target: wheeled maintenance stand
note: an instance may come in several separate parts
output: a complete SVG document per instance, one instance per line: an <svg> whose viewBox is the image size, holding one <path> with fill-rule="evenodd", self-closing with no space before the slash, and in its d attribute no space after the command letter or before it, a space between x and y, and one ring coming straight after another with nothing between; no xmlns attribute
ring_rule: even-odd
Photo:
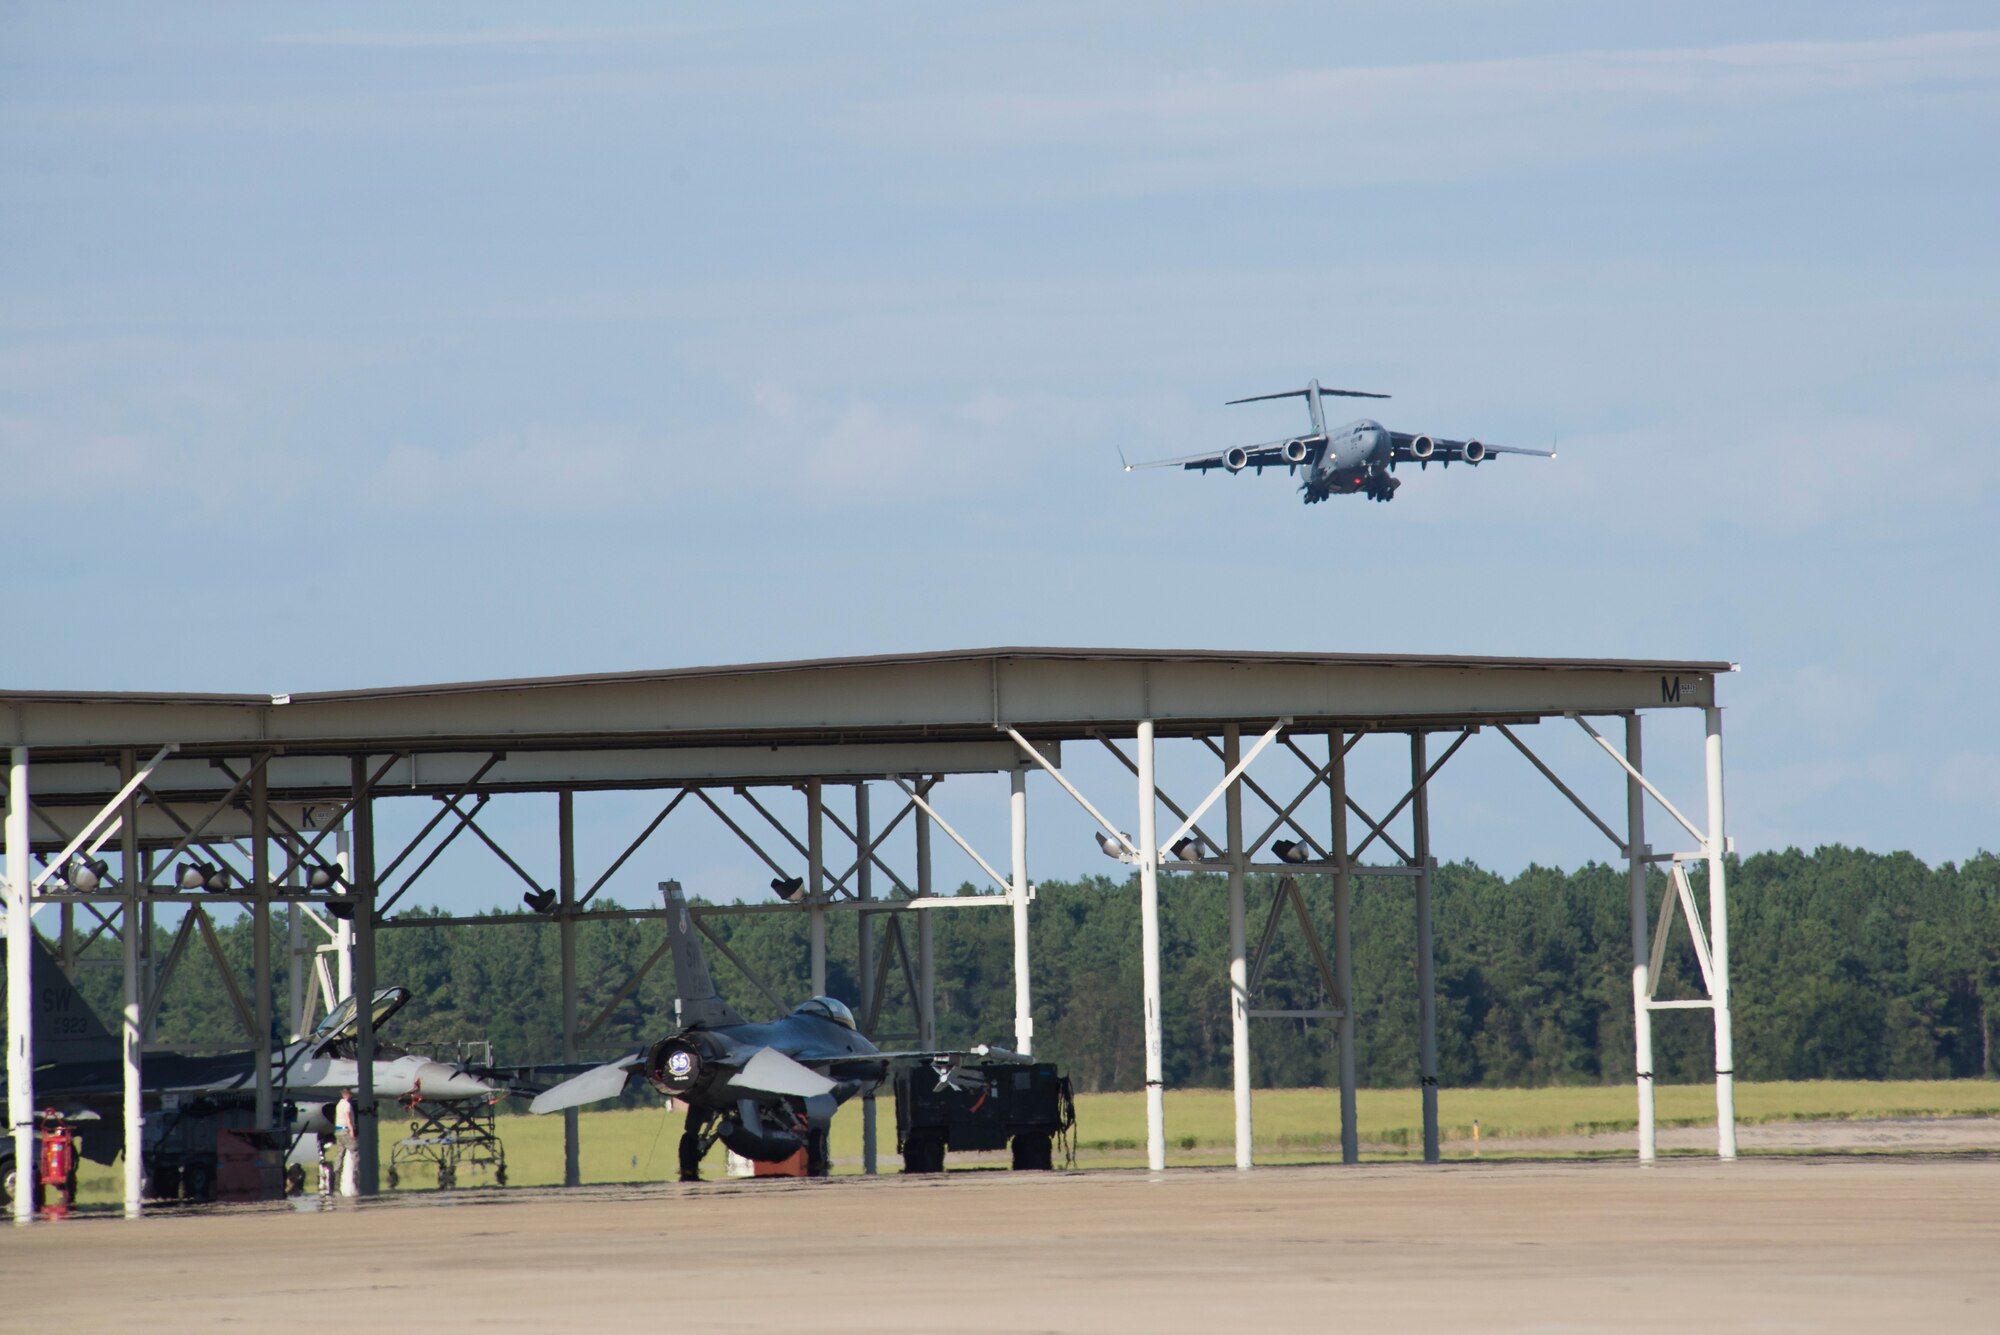
<svg viewBox="0 0 2000 1335"><path fill-rule="evenodd" d="M943 1172L946 1150L987 1151L1011 1146L1013 1170L1051 1170L1058 1138L1065 1142L1065 1162L1073 1162L1074 1107L1070 1083L1053 1064L1000 1063L956 1069L948 1083L927 1067L903 1067L895 1073L894 1090L899 1146L906 1174Z"/></svg>

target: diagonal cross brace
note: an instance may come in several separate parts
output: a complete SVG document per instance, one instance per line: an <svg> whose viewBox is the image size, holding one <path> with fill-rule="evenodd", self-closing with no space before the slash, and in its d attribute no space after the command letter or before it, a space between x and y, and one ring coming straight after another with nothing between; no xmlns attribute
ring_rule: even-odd
<svg viewBox="0 0 2000 1335"><path fill-rule="evenodd" d="M1394 820L1427 786L1430 781L1472 735L1472 730L1468 728L1455 739L1395 806L1383 817L1382 826ZM1350 854L1350 860L1358 859L1362 853L1375 838L1382 835L1382 828L1378 828Z"/></svg>
<svg viewBox="0 0 2000 1335"><path fill-rule="evenodd" d="M574 908L580 908L588 904L593 897L647 840L688 795L689 789L682 789L673 797L642 831L576 901Z"/></svg>
<svg viewBox="0 0 2000 1335"><path fill-rule="evenodd" d="M1571 718L1622 768L1635 780L1685 829L1706 849L1709 842L1706 835L1689 821L1630 761L1579 714L1569 714Z"/></svg>
<svg viewBox="0 0 2000 1335"><path fill-rule="evenodd" d="M1271 726L1226 774L1223 778L1169 836L1161 844L1162 849L1171 849L1191 830L1202 815L1227 792L1231 785L1243 776L1248 767L1277 737L1281 730L1290 725L1291 717L1285 716L1276 720Z"/></svg>
<svg viewBox="0 0 2000 1335"><path fill-rule="evenodd" d="M455 809L440 801L439 809L394 858L376 873L377 884L390 880L402 863L408 859L431 833ZM482 778L503 759L504 753L495 752L486 760L456 795L461 800L470 796ZM447 844L463 827L465 817L461 815L461 824L446 837Z"/></svg>
<svg viewBox="0 0 2000 1335"><path fill-rule="evenodd" d="M178 749L179 743L169 743L162 746L152 758L132 775L121 788L69 843L57 857L32 881L31 890L37 890L74 856L106 823L114 821L121 806L137 790L142 787L161 763ZM113 824L104 832L106 839L118 826ZM98 847L105 841L99 840Z"/></svg>
<svg viewBox="0 0 2000 1335"><path fill-rule="evenodd" d="M544 888L526 871L489 835L477 823L470 814L461 812L465 824L511 869L535 892L540 893ZM459 811L456 798L441 799L454 811Z"/></svg>
<svg viewBox="0 0 2000 1335"><path fill-rule="evenodd" d="M880 855L878 851L894 830L917 808L907 802L868 842L865 859L884 874L896 889L906 896L914 895L913 891ZM858 872L864 859L860 855L840 876L830 879L829 886L843 889L847 881ZM833 812L827 811L823 814L851 839L860 844L854 832Z"/></svg>
<svg viewBox="0 0 2000 1335"><path fill-rule="evenodd" d="M899 776L891 779L921 811L927 816L964 852L980 866L1010 901L1014 891L1010 881L993 868L930 804L926 799L915 791Z"/></svg>
<svg viewBox="0 0 2000 1335"><path fill-rule="evenodd" d="M1010 726L1006 728L1007 734L1036 765L1056 780L1059 785L1131 855L1136 858L1140 853L1129 837L1119 830L1053 765L1016 729ZM996 874L995 880L1005 884Z"/></svg>
<svg viewBox="0 0 2000 1335"><path fill-rule="evenodd" d="M1505 724L1497 724L1498 731L1521 752L1538 771L1612 842L1624 856L1631 856L1625 840L1604 821L1545 763Z"/></svg>
<svg viewBox="0 0 2000 1335"><path fill-rule="evenodd" d="M753 852L781 879L787 875L786 870L770 857L756 841L711 798L705 790L697 788L692 790L697 798L707 806L743 844ZM791 835L780 826L779 830L790 840ZM753 799L751 805L757 806Z"/></svg>
<svg viewBox="0 0 2000 1335"><path fill-rule="evenodd" d="M1278 816L1263 832L1244 849L1246 856L1255 854L1280 827L1289 826L1316 856L1316 860L1330 860L1330 855L1324 847L1292 814L1318 787L1322 771L1315 766L1314 775L1290 803L1282 806L1255 780L1246 775L1241 778L1242 785ZM1203 742L1220 758L1225 753L1211 739L1204 737Z"/></svg>
<svg viewBox="0 0 2000 1335"><path fill-rule="evenodd" d="M1688 878L1681 860L1677 856L1669 865L1669 884L1662 898L1656 921L1647 974L1647 999L1652 1002L1661 981L1667 938L1672 925L1674 907L1678 904L1688 924L1689 933L1705 989L1712 998L1715 993L1713 965L1711 949Z"/></svg>
<svg viewBox="0 0 2000 1335"><path fill-rule="evenodd" d="M489 795L482 793L475 800L470 811L461 815L457 824L437 844L388 899L377 906L375 913L378 919L387 913L395 904L448 849L489 801ZM387 873L377 873L377 887L387 879ZM448 809L442 807L438 816L448 815Z"/></svg>
<svg viewBox="0 0 2000 1335"><path fill-rule="evenodd" d="M1092 736L1136 778L1138 772L1137 764L1108 737L1101 732L1092 731ZM1178 819L1185 819L1187 813L1169 794L1156 783L1155 790L1158 800ZM1223 850L1226 846L1224 842L1216 840L1195 823L1190 827L1201 844L1209 849Z"/></svg>

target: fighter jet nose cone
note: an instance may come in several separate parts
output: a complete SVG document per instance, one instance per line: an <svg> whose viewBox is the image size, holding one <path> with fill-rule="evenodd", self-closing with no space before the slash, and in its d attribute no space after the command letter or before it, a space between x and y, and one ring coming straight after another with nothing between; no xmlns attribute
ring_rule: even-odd
<svg viewBox="0 0 2000 1335"><path fill-rule="evenodd" d="M424 1097L431 1099L460 1099L480 1096L494 1092L494 1087L484 1079L458 1070L451 1066L436 1062L424 1062L415 1073Z"/></svg>

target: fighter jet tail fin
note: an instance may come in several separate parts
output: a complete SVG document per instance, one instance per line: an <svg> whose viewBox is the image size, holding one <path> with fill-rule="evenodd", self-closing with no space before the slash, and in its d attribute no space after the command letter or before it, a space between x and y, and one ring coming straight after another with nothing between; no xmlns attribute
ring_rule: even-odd
<svg viewBox="0 0 2000 1335"><path fill-rule="evenodd" d="M117 1060L121 1055L120 1040L111 1033L79 993L46 945L31 932L32 960L31 976L34 994L33 1036L34 1058L37 1063Z"/></svg>
<svg viewBox="0 0 2000 1335"><path fill-rule="evenodd" d="M666 904L669 940L675 974L679 1024L683 1027L711 1027L742 1024L747 1021L721 998L714 983L680 884L676 880L659 884Z"/></svg>

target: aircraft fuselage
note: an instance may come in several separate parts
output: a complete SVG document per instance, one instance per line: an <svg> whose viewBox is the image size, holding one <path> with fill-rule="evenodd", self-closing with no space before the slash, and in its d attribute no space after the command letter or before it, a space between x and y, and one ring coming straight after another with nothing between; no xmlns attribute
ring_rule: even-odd
<svg viewBox="0 0 2000 1335"><path fill-rule="evenodd" d="M1325 443L1317 448L1304 465L1305 475L1301 488L1309 504L1333 495L1394 488L1395 480L1389 474L1388 464L1391 454L1392 434L1377 421L1360 418L1327 432Z"/></svg>

